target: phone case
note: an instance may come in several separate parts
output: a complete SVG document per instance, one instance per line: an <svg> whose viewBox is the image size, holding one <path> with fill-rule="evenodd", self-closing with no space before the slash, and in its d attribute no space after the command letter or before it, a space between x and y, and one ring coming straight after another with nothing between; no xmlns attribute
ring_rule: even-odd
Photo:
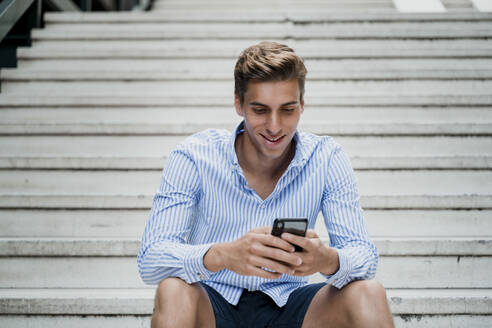
<svg viewBox="0 0 492 328"><path fill-rule="evenodd" d="M283 232L287 232L293 234L301 236L305 236L307 228L308 220L305 218L277 218L274 222L272 229L272 235L280 237ZM296 251L302 251L302 248L300 246L294 245Z"/></svg>

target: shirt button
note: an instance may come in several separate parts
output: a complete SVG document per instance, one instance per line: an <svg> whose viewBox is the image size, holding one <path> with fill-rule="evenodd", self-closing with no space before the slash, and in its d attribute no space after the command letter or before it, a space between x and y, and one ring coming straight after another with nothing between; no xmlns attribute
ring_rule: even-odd
<svg viewBox="0 0 492 328"><path fill-rule="evenodd" d="M260 207L263 209L266 207L263 203Z"/></svg>
<svg viewBox="0 0 492 328"><path fill-rule="evenodd" d="M203 278L203 274L199 273L197 273L197 277L201 280L203 280L204 276Z"/></svg>

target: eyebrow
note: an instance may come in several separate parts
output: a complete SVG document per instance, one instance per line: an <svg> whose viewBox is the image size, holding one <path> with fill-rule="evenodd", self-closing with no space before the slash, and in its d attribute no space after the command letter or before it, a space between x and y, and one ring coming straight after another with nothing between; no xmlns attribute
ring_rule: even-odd
<svg viewBox="0 0 492 328"><path fill-rule="evenodd" d="M269 106L265 104L258 102L250 102L249 105L252 106L260 106L269 108ZM281 105L281 107L284 106L286 106L298 104L298 101L290 101L292 102L288 102Z"/></svg>

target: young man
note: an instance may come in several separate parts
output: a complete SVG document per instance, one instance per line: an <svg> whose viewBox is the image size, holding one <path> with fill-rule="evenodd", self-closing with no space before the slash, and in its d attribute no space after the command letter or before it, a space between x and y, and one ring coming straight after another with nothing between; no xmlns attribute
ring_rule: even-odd
<svg viewBox="0 0 492 328"><path fill-rule="evenodd" d="M302 59L287 46L272 42L263 42L243 50L235 66L235 105L237 113L244 119L233 134L223 130L209 130L195 134L178 145L167 161L144 233L137 263L142 279L149 284L158 284L151 327L394 327L384 288L379 283L369 280L375 276L378 259L377 250L368 237L360 206L355 177L347 155L333 139L296 131L304 107L304 84L306 72ZM295 218L308 218L309 229L305 238L285 233L279 238L270 234L274 218ZM313 230L319 211L323 213L331 245L324 245ZM326 276L326 283L307 284L308 276L318 272ZM293 244L301 246L303 252L295 252Z"/></svg>

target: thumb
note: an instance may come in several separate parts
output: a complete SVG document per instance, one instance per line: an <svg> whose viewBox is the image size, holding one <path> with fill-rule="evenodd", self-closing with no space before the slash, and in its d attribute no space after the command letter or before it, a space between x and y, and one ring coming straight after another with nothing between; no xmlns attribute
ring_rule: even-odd
<svg viewBox="0 0 492 328"><path fill-rule="evenodd" d="M306 236L308 238L319 238L319 237L314 230L310 229L308 231L307 229Z"/></svg>
<svg viewBox="0 0 492 328"><path fill-rule="evenodd" d="M272 227L270 226L265 226L261 227L257 227L252 229L251 232L265 234L271 234Z"/></svg>

